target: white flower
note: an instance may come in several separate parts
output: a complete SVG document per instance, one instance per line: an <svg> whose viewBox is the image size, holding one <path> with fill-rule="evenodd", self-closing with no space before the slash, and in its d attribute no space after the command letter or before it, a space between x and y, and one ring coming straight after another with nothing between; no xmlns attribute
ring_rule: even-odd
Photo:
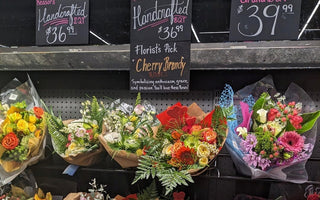
<svg viewBox="0 0 320 200"><path fill-rule="evenodd" d="M263 109L259 109L257 112L257 113L259 116L259 117L258 121L262 123L266 123L267 119L267 110Z"/></svg>
<svg viewBox="0 0 320 200"><path fill-rule="evenodd" d="M243 138L247 138L246 137L248 133L248 132L246 127L239 127L235 130L239 133L239 136L242 136Z"/></svg>
<svg viewBox="0 0 320 200"><path fill-rule="evenodd" d="M139 104L134 108L134 112L138 115L142 114L145 109L144 106L143 106L140 104Z"/></svg>
<svg viewBox="0 0 320 200"><path fill-rule="evenodd" d="M121 139L121 134L116 132L112 132L107 134L104 136L104 137L107 142L114 143L119 142Z"/></svg>

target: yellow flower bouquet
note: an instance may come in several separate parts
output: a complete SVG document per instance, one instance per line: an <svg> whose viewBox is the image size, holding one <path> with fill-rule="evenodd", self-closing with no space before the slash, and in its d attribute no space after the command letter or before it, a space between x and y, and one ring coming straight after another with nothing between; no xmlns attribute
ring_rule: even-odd
<svg viewBox="0 0 320 200"><path fill-rule="evenodd" d="M5 172L12 172L19 169L24 162L39 153L41 145L43 141L45 133L45 128L44 111L39 107L35 107L31 110L26 110L27 105L23 100L23 102L19 102L13 105L7 110L2 106L2 111L6 113L6 117L1 124L0 129L0 163Z"/></svg>

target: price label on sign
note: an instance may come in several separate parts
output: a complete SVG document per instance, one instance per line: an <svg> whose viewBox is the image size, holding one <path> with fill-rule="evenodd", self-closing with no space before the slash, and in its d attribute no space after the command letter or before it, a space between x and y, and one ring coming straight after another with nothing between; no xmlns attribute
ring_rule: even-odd
<svg viewBox="0 0 320 200"><path fill-rule="evenodd" d="M190 40L191 30L191 0L132 0L131 5L131 40L132 41L186 41Z"/></svg>
<svg viewBox="0 0 320 200"><path fill-rule="evenodd" d="M232 41L263 40L274 40L293 39L297 39L298 35L299 22L300 18L301 0L232 0L230 23L230 35L229 39Z"/></svg>
<svg viewBox="0 0 320 200"><path fill-rule="evenodd" d="M88 44L88 35L89 13L89 0L36 0L36 45L52 45L75 44Z"/></svg>

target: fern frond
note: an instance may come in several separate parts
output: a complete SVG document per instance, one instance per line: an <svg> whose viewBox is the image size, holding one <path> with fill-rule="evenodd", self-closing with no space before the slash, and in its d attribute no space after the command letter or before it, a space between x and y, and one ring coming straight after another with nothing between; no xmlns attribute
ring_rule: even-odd
<svg viewBox="0 0 320 200"><path fill-rule="evenodd" d="M164 186L166 191L165 194L166 195L170 193L175 188L179 185L183 185L188 186L188 185L187 181L192 183L194 182L191 176L187 170L177 171L176 169L172 168L170 169L158 171L157 176L159 179L162 185L163 186Z"/></svg>
<svg viewBox="0 0 320 200"><path fill-rule="evenodd" d="M135 106L138 106L136 105L141 104L141 94L139 91L136 98Z"/></svg>
<svg viewBox="0 0 320 200"><path fill-rule="evenodd" d="M151 184L140 193L137 195L139 200L155 200L159 198L155 181L154 180Z"/></svg>

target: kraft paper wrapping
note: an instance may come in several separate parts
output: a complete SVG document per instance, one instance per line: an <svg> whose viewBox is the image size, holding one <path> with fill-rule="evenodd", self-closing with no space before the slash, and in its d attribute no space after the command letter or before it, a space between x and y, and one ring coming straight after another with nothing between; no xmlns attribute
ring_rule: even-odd
<svg viewBox="0 0 320 200"><path fill-rule="evenodd" d="M7 172L11 172L15 171L19 169L26 163L28 163L29 166L37 163L39 161L37 160L30 162L29 161L31 158L39 154L40 151L42 146L44 146L42 144L44 140L46 132L46 126L44 121L43 119L43 123L44 129L43 127L43 132L40 138L37 138L37 137L29 139L28 146L29 144L28 156L28 160L21 162L13 161L9 161L1 160L0 158L0 163L3 169ZM0 150L1 154L0 157L1 157L4 151L2 150ZM3 149L2 145L1 148L2 149Z"/></svg>
<svg viewBox="0 0 320 200"><path fill-rule="evenodd" d="M138 165L138 159L139 159L137 155L133 153L130 153L124 150L116 151L111 148L108 144L108 143L104 138L105 135L111 133L105 133L98 136L100 142L106 150L111 157L123 168L137 167Z"/></svg>
<svg viewBox="0 0 320 200"><path fill-rule="evenodd" d="M72 155L67 157L61 157L68 163L80 166L90 166L95 164L103 160L104 156L103 157L104 151L100 144L100 146L99 148L88 152L80 153L76 155ZM67 120L63 121L64 125L67 125L71 123L75 119L69 119L71 120ZM106 130L106 127L104 126L103 125L102 132L103 134Z"/></svg>

